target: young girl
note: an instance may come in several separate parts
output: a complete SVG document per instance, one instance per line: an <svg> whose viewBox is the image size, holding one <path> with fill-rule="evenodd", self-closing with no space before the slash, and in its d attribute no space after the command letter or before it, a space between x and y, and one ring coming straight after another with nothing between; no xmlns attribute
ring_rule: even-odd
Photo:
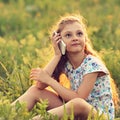
<svg viewBox="0 0 120 120"><path fill-rule="evenodd" d="M106 114L108 113L110 120L114 120L114 114L115 110L114 105L112 94L111 81L110 83L111 78L108 70L104 64L96 54L94 50L92 48L87 34L86 27L83 21L83 17L79 15L80 16L72 15L67 15L69 16L62 17L59 22L58 22L54 28L54 31L58 32L56 33L58 34L52 34L51 40L52 40L53 45L55 53L55 54L52 59L49 63L44 69L38 68L32 69L30 75L30 79L38 81L37 83L38 84L31 87L21 96L12 104L14 104L19 100L20 102L25 101L27 104L28 110L31 110L35 104L37 102L41 99L43 100L47 99L48 101L48 106L47 110L52 114L57 115L61 119L64 113L64 101L65 103L65 108L68 114L71 114L71 106L73 106L74 116L78 118L83 118L81 119L86 120L91 110L93 109L93 117L97 110L99 110L100 114L102 113ZM70 83L70 88L67 88L60 84L60 75L64 73L66 75ZM65 44L66 44L66 51L65 55L62 55L60 50L59 47L59 43L62 39ZM51 90L46 89L47 86L50 86L55 92L49 91ZM35 116L34 120L40 120L39 116Z"/></svg>

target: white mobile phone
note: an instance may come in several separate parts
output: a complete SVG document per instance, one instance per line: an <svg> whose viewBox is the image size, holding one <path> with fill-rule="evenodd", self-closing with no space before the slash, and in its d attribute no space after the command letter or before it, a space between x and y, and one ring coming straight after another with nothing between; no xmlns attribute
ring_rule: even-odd
<svg viewBox="0 0 120 120"><path fill-rule="evenodd" d="M61 40L59 43L59 47L62 54L63 55L65 55L66 48L66 44Z"/></svg>
<svg viewBox="0 0 120 120"><path fill-rule="evenodd" d="M62 54L63 55L65 55L66 49L66 45L63 41L62 39L59 43L59 47ZM58 32L54 32L55 36L57 33Z"/></svg>

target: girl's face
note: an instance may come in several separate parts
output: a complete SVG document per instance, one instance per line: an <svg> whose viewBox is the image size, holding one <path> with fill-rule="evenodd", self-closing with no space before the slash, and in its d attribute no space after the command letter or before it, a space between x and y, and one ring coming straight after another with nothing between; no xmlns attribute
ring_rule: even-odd
<svg viewBox="0 0 120 120"><path fill-rule="evenodd" d="M85 47L85 35L84 30L81 24L77 22L74 22L70 24L67 24L61 32L61 35L62 39L65 43L67 47L66 48L67 52L70 53L83 52Z"/></svg>

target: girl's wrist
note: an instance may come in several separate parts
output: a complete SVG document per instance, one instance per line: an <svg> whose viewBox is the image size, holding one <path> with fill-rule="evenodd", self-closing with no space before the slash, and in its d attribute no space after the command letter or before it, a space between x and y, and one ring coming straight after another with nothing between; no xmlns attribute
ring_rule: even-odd
<svg viewBox="0 0 120 120"><path fill-rule="evenodd" d="M47 85L50 86L54 83L52 82L56 82L55 81L52 77L48 80L50 81L47 81Z"/></svg>
<svg viewBox="0 0 120 120"><path fill-rule="evenodd" d="M54 55L54 58L60 60L61 56L62 55Z"/></svg>

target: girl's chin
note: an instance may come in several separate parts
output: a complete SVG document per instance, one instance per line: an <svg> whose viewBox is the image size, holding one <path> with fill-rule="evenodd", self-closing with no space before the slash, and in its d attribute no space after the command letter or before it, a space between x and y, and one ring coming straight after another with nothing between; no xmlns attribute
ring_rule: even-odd
<svg viewBox="0 0 120 120"><path fill-rule="evenodd" d="M78 48L76 48L70 51L74 52L80 52L84 49Z"/></svg>
<svg viewBox="0 0 120 120"><path fill-rule="evenodd" d="M74 50L67 52L70 53L74 54L77 53L81 53L83 51L79 49L80 50Z"/></svg>
<svg viewBox="0 0 120 120"><path fill-rule="evenodd" d="M84 51L84 48L79 46L80 47L71 47L68 51L67 49L68 53L79 53Z"/></svg>

